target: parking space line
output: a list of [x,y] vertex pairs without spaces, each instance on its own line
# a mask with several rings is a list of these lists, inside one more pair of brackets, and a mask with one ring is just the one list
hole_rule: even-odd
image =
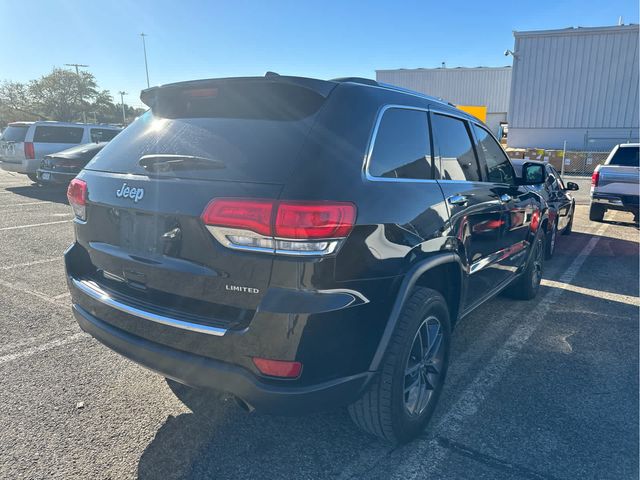
[[[520,324],[462,393],[452,407],[446,411],[436,426],[427,432],[451,438],[461,430],[464,419],[475,414],[480,406],[485,401],[486,396],[503,376],[513,361],[553,307],[565,290],[561,289],[554,289],[548,291],[540,300],[537,306],[521,319]],[[434,476],[447,451],[440,445],[436,438],[415,443],[405,456],[409,471],[401,469],[395,472],[392,478],[405,479],[423,478]],[[599,242],[608,226],[604,223],[596,231],[588,242],[560,277],[558,282],[568,284],[575,278],[583,264]],[[423,458],[430,458],[429,463],[419,462]],[[416,469],[415,465],[420,465],[421,469]]]
[[11,354],[0,356],[0,365],[21,358],[26,357],[58,347],[81,340],[83,338],[91,338],[86,334],[80,332],[66,337],[57,339]]
[[42,293],[13,285],[12,283],[0,280],[0,286],[36,297],[48,303],[57,307],[68,309],[66,305],[60,303],[54,300],[48,296]]
[[1,207],[13,207],[24,206],[37,205],[53,203],[55,202],[45,201],[40,201],[38,202],[31,202],[23,203],[11,204],[1,205]]
[[38,260],[5,266],[0,267],[0,270],[10,270],[10,269],[26,267],[59,261],[63,260],[62,256],[46,259]]
[[35,224],[23,225],[19,226],[3,227],[0,228],[0,231],[4,231],[35,227],[51,225],[71,222],[73,220],[61,220],[59,221],[47,222]]
[[597,290],[552,280],[543,279],[541,283],[543,286],[561,289],[593,297],[599,299],[607,300],[627,304],[633,306],[640,306],[640,298],[628,295],[618,294],[601,290]]

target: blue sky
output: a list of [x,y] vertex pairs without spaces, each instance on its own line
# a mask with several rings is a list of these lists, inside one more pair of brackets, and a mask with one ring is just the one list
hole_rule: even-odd
[[444,61],[447,66],[502,66],[511,64],[511,57],[503,57],[504,50],[513,46],[512,30],[533,30],[585,26],[615,25],[620,15],[626,23],[638,23],[638,0],[470,1],[375,1],[323,0],[314,2],[274,0],[244,1],[139,0],[135,1],[19,0],[0,0],[0,79],[25,81],[49,72],[52,67],[74,62],[89,64],[101,87],[116,92],[123,89],[129,93],[125,102],[139,105],[139,92],[146,84],[140,32],[146,32],[151,85],[191,79],[243,75],[262,75],[268,69],[284,74],[329,78],[341,76],[360,76],[375,78],[375,69],[437,67]]

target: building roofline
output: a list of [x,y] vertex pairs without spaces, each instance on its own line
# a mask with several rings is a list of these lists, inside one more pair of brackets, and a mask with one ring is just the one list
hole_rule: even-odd
[[527,31],[512,31],[514,37],[542,36],[551,35],[553,36],[600,33],[609,33],[639,30],[639,24],[629,24],[627,25],[601,26],[597,27],[569,27],[562,29],[541,30]]
[[513,68],[510,66],[502,66],[500,67],[449,67],[443,68],[439,67],[433,68],[406,68],[384,69],[376,69],[375,71],[376,73],[383,72],[394,72],[398,71],[409,72],[425,71],[432,72],[439,72],[454,71],[458,72],[463,71],[484,71],[489,70],[493,71],[502,70],[510,70]]

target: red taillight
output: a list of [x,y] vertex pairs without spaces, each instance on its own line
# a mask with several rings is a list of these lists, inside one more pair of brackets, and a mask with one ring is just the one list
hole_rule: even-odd
[[281,254],[312,255],[324,255],[334,252],[342,239],[348,236],[354,225],[356,216],[356,208],[353,204],[341,202],[293,202],[272,200],[225,198],[211,200],[201,217],[203,221],[210,231],[223,245],[233,248]]
[[353,227],[355,219],[355,208],[353,204],[347,203],[321,203],[283,202],[278,205],[275,223],[274,232],[275,237],[291,239],[319,239],[342,238],[346,237]]
[[24,145],[24,150],[25,158],[28,159],[35,159],[35,153],[34,144],[31,142],[25,142]]
[[87,185],[85,181],[75,178],[70,183],[67,190],[67,195],[69,203],[72,207],[76,217],[82,220],[86,220]]
[[595,170],[592,175],[591,179],[591,183],[592,187],[596,187],[598,186],[599,178],[599,171],[597,170]]
[[207,206],[201,217],[203,221],[206,225],[227,227],[245,229],[265,235],[271,235],[271,221],[274,202],[270,200],[226,199],[214,199]]
[[255,357],[254,356],[253,361],[258,370],[265,375],[284,378],[295,378],[299,376],[302,370],[302,364],[299,362],[291,361],[273,360]]

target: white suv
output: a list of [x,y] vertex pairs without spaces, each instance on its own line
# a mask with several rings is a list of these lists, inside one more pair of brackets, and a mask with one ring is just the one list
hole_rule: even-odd
[[73,146],[92,142],[109,141],[121,131],[120,127],[102,124],[89,124],[43,121],[35,122],[14,122],[9,124],[0,137],[0,167],[5,170],[25,174],[33,181],[37,181],[36,172],[44,156],[64,150]]

